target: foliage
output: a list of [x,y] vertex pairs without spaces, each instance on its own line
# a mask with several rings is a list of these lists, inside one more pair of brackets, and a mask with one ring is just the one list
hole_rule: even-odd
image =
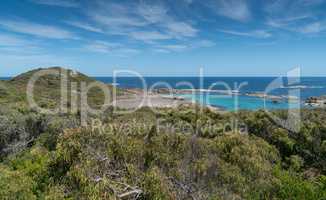
[[[29,72],[1,85],[7,87],[0,87],[0,158],[0,199],[44,199],[48,200],[71,199],[137,199],[141,200],[186,199],[206,199],[210,200],[225,199],[326,199],[326,116],[324,109],[302,110],[301,130],[296,134],[278,125],[264,111],[242,111],[238,113],[218,113],[206,110],[201,113],[196,112],[197,108],[181,107],[174,109],[160,109],[160,113],[153,113],[148,107],[129,114],[114,114],[110,111],[100,116],[90,116],[101,120],[104,129],[93,130],[89,127],[81,127],[78,113],[58,114],[52,115],[39,113],[27,107],[22,93],[30,74]],[[45,77],[41,82],[50,89],[40,96],[46,107],[53,105],[49,97],[58,94],[56,89],[58,81],[56,77]],[[234,126],[234,121],[247,125],[248,134],[241,134]],[[283,111],[274,111],[274,115],[285,118],[287,114]],[[93,81],[80,74],[75,80]],[[99,97],[95,91],[93,100],[96,104],[100,103]],[[208,129],[208,125],[213,125],[215,129]]]
[[8,167],[0,165],[0,198],[6,200],[14,200],[18,199],[23,200],[31,200],[36,199],[36,196],[33,191],[34,189],[35,182],[33,182],[32,178],[24,174],[23,172],[10,170]]

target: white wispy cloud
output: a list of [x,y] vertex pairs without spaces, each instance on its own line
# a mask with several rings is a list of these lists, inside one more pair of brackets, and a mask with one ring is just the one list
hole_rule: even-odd
[[46,25],[37,24],[37,23],[28,22],[24,20],[6,20],[0,19],[0,27],[4,28],[10,31],[27,34],[40,37],[55,39],[77,39],[77,37],[72,33],[68,31],[58,27]]
[[31,42],[28,40],[15,36],[7,34],[4,34],[0,33],[0,47],[3,46],[22,46],[31,45]]
[[46,52],[46,50],[40,47],[36,46],[30,46],[26,45],[28,46],[0,46],[0,50],[1,54],[6,55],[10,55],[25,56],[29,56],[38,54],[42,54],[42,53]]
[[141,52],[139,49],[129,48],[122,48],[120,49],[116,52],[120,53],[121,56],[128,54],[128,55],[133,54],[137,54]]
[[0,53],[3,55],[9,55],[24,56],[28,56],[44,54],[46,51],[42,46],[42,41],[36,40],[29,38],[28,39],[23,37],[12,34],[6,34],[0,33]]
[[267,14],[267,18],[266,24],[274,28],[282,29],[288,31],[300,33],[305,34],[314,34],[319,33],[323,31],[323,27],[322,23],[318,19],[318,13],[319,15],[318,9],[316,10],[321,3],[325,3],[325,0],[299,0],[295,1],[287,0],[278,0],[274,1],[269,1],[265,5],[264,9]]
[[269,20],[266,24],[272,27],[282,29],[287,31],[305,34],[315,34],[320,33],[324,31],[326,27],[325,26],[322,22],[318,21],[312,22],[292,23],[284,22],[286,21]]
[[249,8],[248,2],[245,0],[215,0],[212,5],[213,5],[213,9],[215,9],[218,14],[225,17],[242,22],[247,21],[251,18],[251,12]]
[[[25,54],[16,54],[12,53],[8,54],[2,53],[0,55],[1,65],[3,66],[12,67],[12,69],[18,73],[22,71],[25,71],[30,70],[31,65],[32,66],[37,66],[41,67],[48,66],[76,66],[76,61],[72,58],[68,56],[62,55],[56,55],[48,53],[24,55]],[[0,73],[7,73],[10,71],[3,70],[2,69]],[[5,76],[13,76],[16,74],[5,74]]]
[[299,32],[306,34],[314,33],[318,33],[324,30],[325,29],[320,22],[313,22],[315,23],[308,24],[298,29]]
[[228,34],[239,36],[251,37],[258,38],[268,38],[272,36],[273,35],[269,32],[265,30],[258,30],[246,32],[243,32],[231,30],[218,30],[218,31]]
[[282,28],[288,26],[289,23],[287,21],[281,20],[269,19],[266,21],[266,25],[270,26],[274,28]]
[[139,2],[141,3],[131,2],[124,4],[120,4],[104,1],[100,1],[99,6],[94,10],[88,12],[88,15],[97,23],[102,26],[105,31],[109,34],[123,35],[135,39],[150,42],[156,40],[180,39],[190,37],[197,37],[198,30],[185,21],[179,20],[170,13],[168,7],[161,3],[157,4],[141,1]]
[[1,61],[4,63],[8,62],[9,65],[13,65],[17,64],[17,66],[22,65],[36,65],[59,64],[56,62],[64,62],[66,56],[56,56],[52,54],[46,39],[40,38],[34,38],[20,34],[12,33],[9,32],[7,33],[0,32],[0,49]]
[[31,2],[42,5],[53,6],[64,7],[71,8],[75,8],[79,7],[79,3],[77,1],[73,0],[30,0]]
[[134,27],[142,27],[149,24],[145,21],[143,21],[139,19],[121,15],[122,14],[116,15],[118,16],[112,15],[108,15],[104,14],[94,13],[92,16],[94,20],[100,23],[109,27],[114,27],[114,28],[127,26]]
[[108,1],[107,1],[98,1],[98,5],[97,8],[88,11],[89,16],[96,22],[103,25],[111,28],[130,27],[142,27],[148,25],[149,23],[145,20],[136,15],[136,11],[135,7],[138,5],[122,4],[113,3]]
[[326,2],[325,0],[298,0],[298,3],[303,5],[304,6],[316,6]]
[[151,24],[155,24],[158,26],[162,28],[172,36],[177,37],[175,38],[190,37],[195,37],[199,31],[190,24],[172,17],[171,14],[169,16],[168,10],[165,5],[157,4],[151,4],[141,3],[138,7],[137,11],[139,15],[145,19],[151,26]]
[[190,25],[186,23],[182,22],[170,21],[172,22],[169,22],[165,25],[168,30],[168,32],[172,35],[173,35],[178,38],[179,37],[195,37],[197,34],[198,30],[193,27]]
[[101,53],[108,53],[118,49],[122,47],[122,44],[118,43],[112,43],[104,41],[96,40],[98,41],[91,42],[84,46],[84,49],[86,49],[90,51]]
[[181,52],[195,49],[200,48],[205,48],[212,47],[216,45],[215,42],[208,40],[198,40],[190,42],[189,42],[185,44],[170,44],[160,45],[155,48],[154,47],[154,51],[161,53],[176,52]]
[[269,18],[265,23],[265,24],[274,28],[279,28],[287,30],[292,30],[294,29],[290,27],[297,26],[303,23],[303,21],[308,19],[312,17],[311,15],[298,15],[296,16],[290,16],[274,18]]
[[160,48],[152,50],[158,53],[168,53],[172,52],[166,49],[163,49]]
[[139,40],[148,41],[150,42],[156,40],[162,40],[171,39],[172,37],[170,35],[161,33],[156,31],[139,31],[137,32],[131,32],[130,35],[132,37],[135,39]]
[[194,42],[192,45],[193,48],[199,48],[212,47],[216,45],[216,43],[212,41],[208,40],[201,40]]
[[281,0],[275,0],[273,1],[268,1],[265,3],[263,8],[269,18],[270,19],[289,23],[290,22],[303,19],[308,18],[312,16],[310,10],[308,9],[304,9],[307,8],[300,3],[296,3],[299,1]]
[[93,32],[103,33],[103,30],[100,28],[94,26],[90,24],[77,21],[66,21],[66,23],[72,26],[82,29]]
[[169,19],[170,21],[170,17],[168,17],[167,11],[168,13],[168,9],[166,7],[161,4],[150,4],[143,2],[142,2],[138,5],[137,6],[137,13],[147,21],[150,23],[161,23],[165,21],[163,20]]
[[168,45],[161,45],[160,48],[163,49],[173,51],[178,51],[176,52],[183,51],[188,49],[190,48],[186,45],[176,44],[172,44]]
[[324,2],[326,2],[325,0],[276,0],[272,1],[267,1],[262,5],[264,5],[263,10],[271,16],[287,18],[294,18],[302,16],[307,16],[312,17],[315,13],[316,12],[312,9]]
[[87,51],[97,53],[108,54],[114,56],[124,57],[137,54],[141,51],[140,50],[124,46],[124,45],[119,43],[115,43],[104,41],[99,40],[91,42],[83,46],[83,49]]

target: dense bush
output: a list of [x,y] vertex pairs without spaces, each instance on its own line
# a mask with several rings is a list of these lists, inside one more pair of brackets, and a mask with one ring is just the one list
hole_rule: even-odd
[[[218,113],[205,109],[201,114],[195,111],[199,109],[184,107],[176,109],[160,109],[160,113],[153,113],[148,107],[129,114],[113,114],[109,108],[105,114],[91,117],[100,121],[103,125],[97,129],[81,127],[78,113],[54,115],[41,114],[27,107],[19,90],[24,90],[28,75],[11,80],[17,89],[0,88],[0,199],[44,199],[48,200],[75,199],[136,199],[140,200],[189,199],[225,200],[232,199],[312,199],[322,200],[326,198],[326,113],[324,109],[303,110],[301,118],[300,131],[295,133],[280,126],[271,119],[265,111],[230,113]],[[57,77],[47,77],[43,82],[53,89],[57,83]],[[54,91],[45,91],[43,98],[46,108],[52,103],[46,99],[58,92]],[[246,124],[248,134],[243,134],[235,124]],[[286,119],[287,112],[274,110],[273,114]],[[93,95],[93,102],[99,103],[97,95]],[[214,125],[214,129],[206,128]],[[3,93],[6,97],[2,98]]]
[[15,170],[15,171],[9,169],[8,167],[0,165],[0,199],[8,200],[25,199],[23,200],[28,199],[32,200],[37,199],[35,194],[33,190],[34,190],[35,183],[32,179],[32,178],[24,174],[23,172]]
[[[135,123],[134,130],[139,134],[132,134],[126,133],[124,128],[108,129],[103,132],[98,132],[83,128],[79,128],[78,117],[73,115],[61,116],[51,116],[39,115],[32,112],[12,112],[8,115],[2,112],[2,140],[5,144],[11,141],[6,138],[15,137],[22,133],[27,132],[32,136],[37,138],[31,148],[5,160],[2,169],[7,175],[2,177],[7,187],[13,186],[19,177],[14,178],[16,174],[21,174],[22,181],[28,183],[29,187],[24,188],[23,194],[32,198],[58,199],[62,198],[83,199],[112,199],[124,194],[141,199],[187,199],[191,198],[202,199],[284,199],[295,197],[294,199],[322,199],[325,194],[325,178],[322,163],[325,162],[324,139],[320,143],[320,148],[312,147],[311,140],[305,138],[316,137],[323,138],[323,133],[311,127],[303,129],[306,134],[309,129],[309,134],[305,136],[299,135],[294,136],[286,130],[276,126],[272,121],[261,113],[239,114],[238,117],[249,124],[250,135],[242,135],[236,132],[226,132],[229,134],[218,134],[207,137],[201,134],[195,135],[190,132],[185,134],[181,129],[174,133],[168,132],[157,132],[155,125],[156,116],[162,118],[163,123],[173,122],[192,123],[197,119],[203,124],[210,120],[217,124],[226,122],[230,119],[230,115],[216,115],[207,111],[199,116],[184,108],[178,112],[167,110],[155,115],[146,109],[130,114],[117,116],[106,120],[108,124],[118,124],[122,125]],[[143,128],[137,129],[137,122],[149,125],[149,129]],[[313,151],[313,159],[305,154],[307,150]],[[320,111],[311,111],[318,115]],[[302,126],[308,126],[308,120]],[[260,132],[256,130],[266,130]]]

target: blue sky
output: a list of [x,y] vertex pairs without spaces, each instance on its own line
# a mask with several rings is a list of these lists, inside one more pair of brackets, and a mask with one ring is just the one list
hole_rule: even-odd
[[94,76],[111,76],[113,70],[127,69],[136,71],[144,75],[162,76],[195,76],[199,74],[199,68],[203,67],[205,75],[214,76],[268,76],[281,75],[296,67],[300,67],[304,76],[321,76],[326,75],[325,55],[326,51],[326,0],[180,0],[135,0],[129,1],[119,0],[82,0],[78,1],[70,0],[2,0],[0,6],[0,76],[12,76],[33,68],[49,66],[61,66],[73,68]]

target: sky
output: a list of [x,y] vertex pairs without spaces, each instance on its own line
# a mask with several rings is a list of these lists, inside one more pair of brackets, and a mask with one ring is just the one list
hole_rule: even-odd
[[92,76],[112,76],[114,70],[126,70],[135,71],[145,76],[197,76],[202,68],[205,76],[271,76],[284,75],[293,68],[300,67],[303,76],[326,76],[326,64],[325,60],[326,46],[326,0],[186,0],[78,0],[2,0],[0,6],[0,76],[13,76],[34,68],[53,66],[61,66],[77,70]]

